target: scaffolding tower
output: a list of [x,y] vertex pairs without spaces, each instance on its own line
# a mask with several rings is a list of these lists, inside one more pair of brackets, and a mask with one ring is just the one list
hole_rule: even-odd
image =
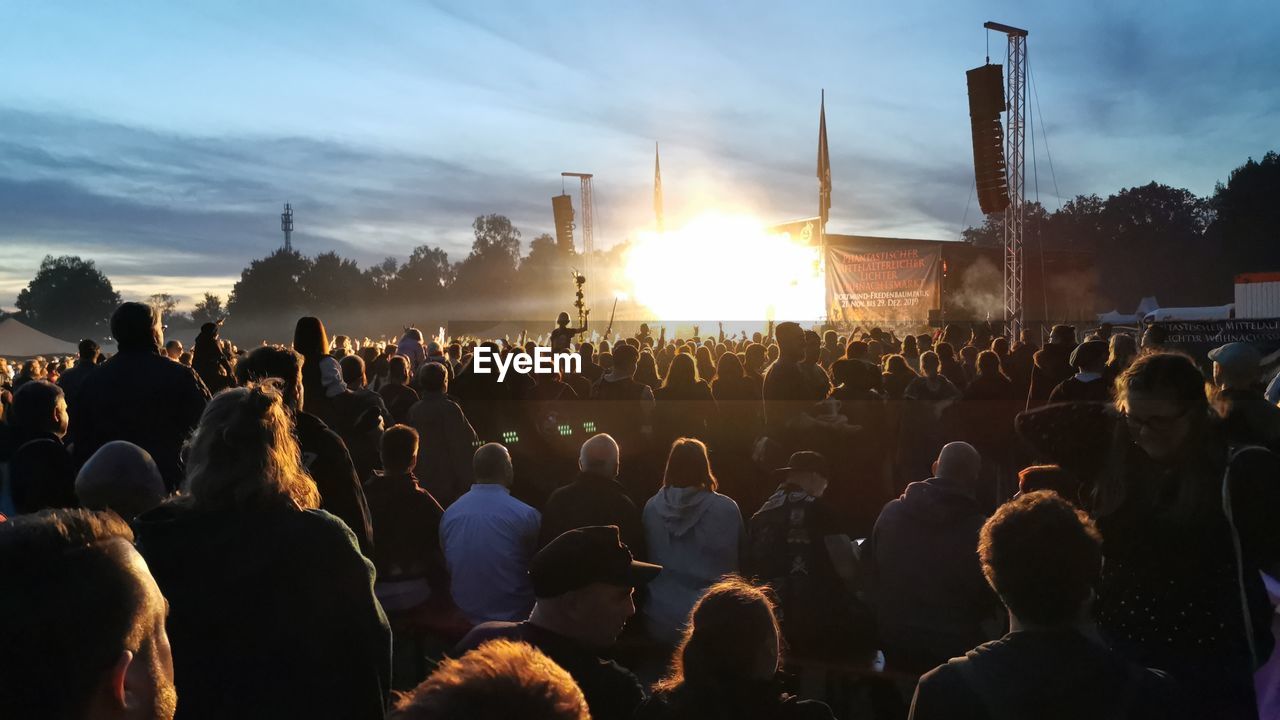
[[593,278],[591,271],[591,255],[594,251],[592,182],[593,174],[586,173],[562,172],[562,177],[575,177],[581,180],[581,194],[580,203],[582,222],[583,255],[582,274],[588,278],[588,282],[596,282],[590,287],[599,287],[598,278]]
[[1025,160],[1025,128],[1027,80],[1026,67],[1027,52],[1026,41],[1029,31],[994,22],[986,22],[984,28],[1006,34],[1008,41],[1006,73],[1007,82],[1006,147],[1005,155],[1008,191],[1010,202],[1004,217],[1004,318],[1011,339],[1018,339],[1024,323],[1023,286],[1024,252]]

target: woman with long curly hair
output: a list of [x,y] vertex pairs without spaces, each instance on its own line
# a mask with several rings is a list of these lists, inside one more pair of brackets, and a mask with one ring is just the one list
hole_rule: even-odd
[[390,674],[390,635],[385,617],[373,593],[374,568],[360,553],[354,535],[341,520],[317,508],[321,497],[304,467],[285,404],[275,382],[223,391],[208,404],[187,447],[187,473],[179,496],[136,521],[137,545],[171,606],[168,625],[183,719],[239,717],[382,718]]

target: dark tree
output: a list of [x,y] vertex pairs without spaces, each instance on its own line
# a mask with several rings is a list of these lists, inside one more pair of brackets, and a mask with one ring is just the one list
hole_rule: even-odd
[[505,312],[512,299],[520,253],[520,233],[505,216],[493,214],[477,217],[473,224],[474,240],[471,253],[457,268],[455,286],[462,297],[491,300],[494,311]]
[[315,257],[299,275],[299,280],[307,308],[312,312],[324,314],[335,310],[348,309],[363,302],[372,294],[368,276],[363,274],[355,261],[342,258],[334,252],[326,252]]
[[25,289],[20,292],[16,302],[23,320],[38,329],[51,335],[71,340],[86,336],[103,337],[109,332],[109,317],[121,301],[120,295],[115,292],[109,279],[95,267],[94,262],[84,260],[77,256],[45,256],[37,273]]
[[1229,270],[1232,274],[1280,270],[1280,246],[1276,242],[1280,235],[1280,155],[1273,151],[1267,153],[1259,163],[1251,158],[1231,172],[1226,183],[1217,185],[1211,202],[1216,212],[1216,218],[1208,233],[1221,248],[1230,265]]
[[241,278],[233,287],[228,303],[228,312],[238,320],[284,315],[297,315],[307,307],[307,297],[300,280],[311,265],[311,261],[297,252],[280,249],[265,258],[252,261],[242,272]]
[[217,323],[226,317],[222,300],[218,295],[206,292],[201,301],[196,304],[191,314],[193,323],[198,326],[210,322]]
[[439,298],[449,286],[453,277],[453,269],[444,250],[424,244],[416,247],[406,262],[398,268],[388,285],[388,296],[390,300],[402,306],[415,304]]

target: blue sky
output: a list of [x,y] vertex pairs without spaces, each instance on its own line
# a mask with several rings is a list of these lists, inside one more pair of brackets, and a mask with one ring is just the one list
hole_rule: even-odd
[[[984,60],[986,19],[1026,27],[1039,112],[1063,198],[1162,180],[1204,194],[1245,158],[1280,148],[1280,2],[667,2],[621,3],[230,2],[0,3],[0,307],[9,307],[47,252],[94,258],[127,298],[164,290],[186,297],[226,291],[248,261],[279,246],[279,205],[289,199],[298,213],[295,244],[306,253],[336,250],[367,264],[427,241],[460,260],[469,248],[471,218],[490,211],[509,215],[528,239],[552,228],[549,198],[561,190],[561,170],[596,173],[597,243],[609,245],[651,225],[652,142],[661,141],[668,226],[711,208],[748,212],[771,222],[812,215],[816,208],[815,150],[819,88],[825,88],[834,183],[831,231],[951,239],[979,219],[973,195],[964,72]],[[1058,203],[1042,138],[1037,131],[1040,198],[1053,209]],[[1003,59],[1003,36],[990,35],[993,61]]]

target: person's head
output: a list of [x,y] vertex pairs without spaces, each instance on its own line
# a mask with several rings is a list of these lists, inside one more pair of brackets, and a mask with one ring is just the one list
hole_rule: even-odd
[[395,424],[384,432],[380,440],[380,457],[384,471],[388,474],[406,474],[412,472],[418,462],[419,436],[415,428],[402,424]]
[[630,345],[625,343],[620,343],[612,350],[612,372],[616,375],[629,376],[634,375],[637,366],[639,355],[638,350]]
[[1152,323],[1142,336],[1141,347],[1145,349],[1156,349],[1168,342],[1168,330],[1165,326]]
[[991,342],[990,350],[1000,356],[1007,356],[1010,351],[1009,338],[1002,336],[1000,336],[993,339]]
[[49,433],[61,438],[66,435],[69,424],[69,417],[64,394],[59,386],[44,380],[33,380],[24,384],[14,393],[12,405],[7,415],[7,421],[14,428],[29,434],[40,434]]
[[578,351],[584,363],[591,363],[595,354],[595,345],[589,341],[583,341],[578,347]]
[[1116,380],[1116,407],[1124,416],[1134,442],[1153,459],[1160,461],[1171,460],[1187,447],[1208,421],[1209,407],[1204,377],[1193,361],[1185,355],[1159,352],[1138,357]]
[[1133,336],[1128,334],[1112,334],[1110,339],[1108,364],[1124,370],[1138,353],[1137,342]]
[[994,352],[990,350],[986,350],[981,352],[978,356],[976,366],[979,377],[994,377],[1003,375],[1002,365],[999,356]]
[[716,370],[716,380],[724,379],[739,380],[746,376],[741,359],[735,353],[729,352],[724,352],[719,357]]
[[780,355],[789,359],[799,360],[804,353],[805,341],[805,334],[799,324],[790,321],[779,323],[775,328],[775,336]]
[[612,352],[606,350],[600,352],[596,357],[598,364],[605,373],[612,372],[613,366],[613,357]]
[[849,359],[859,360],[863,360],[867,359],[869,347],[867,342],[859,340],[852,340],[846,345],[845,352],[845,357]]
[[1075,327],[1070,325],[1057,325],[1052,328],[1050,335],[1050,344],[1073,346],[1077,345]]
[[809,330],[804,331],[804,361],[810,363],[816,363],[820,359],[822,343],[821,338],[815,331]]
[[986,580],[1015,617],[1022,625],[1067,626],[1079,623],[1086,612],[1101,566],[1101,537],[1089,518],[1053,492],[1039,491],[1017,497],[1000,507],[985,524],[980,532],[978,552]]
[[1019,341],[1024,345],[1034,347],[1037,345],[1036,336],[1036,331],[1029,328],[1023,328],[1019,334]]
[[342,357],[339,361],[340,368],[344,382],[350,390],[357,390],[363,388],[367,381],[366,371],[364,362],[360,356],[356,354],[352,354]]
[[918,354],[919,350],[916,337],[912,335],[907,335],[902,342],[902,354],[907,355],[914,355]]
[[[770,343],[766,349],[766,358],[769,363],[775,362],[780,359],[781,353],[778,343]],[[801,356],[803,346],[801,342],[800,349],[791,359],[797,359]]]
[[299,319],[296,324],[293,342],[293,349],[308,359],[318,360],[329,353],[329,339],[324,325],[318,317],[306,316]]
[[1070,364],[1080,372],[1095,373],[1100,374],[1105,370],[1108,353],[1108,346],[1106,342],[1099,340],[1091,340],[1080,344],[1072,352],[1069,360]]
[[899,354],[894,354],[887,357],[885,361],[886,372],[892,375],[915,375],[914,371],[909,367],[903,355]]
[[172,660],[165,624],[167,604],[141,556],[134,549],[130,527],[114,513],[74,509],[45,511],[0,523],[0,573],[6,587],[0,594],[0,645],[7,660],[0,676],[0,707],[6,717],[66,720],[85,718],[113,718],[147,720],[172,720],[176,705]]
[[487,443],[478,448],[474,453],[472,462],[474,479],[474,484],[495,484],[510,488],[513,482],[514,472],[511,457],[506,447],[498,443]]
[[1108,322],[1101,323],[1097,332],[1098,337],[1104,341],[1108,341],[1112,337],[1113,329],[1113,325]]
[[748,684],[772,680],[778,671],[781,657],[781,635],[774,602],[766,591],[739,577],[727,576],[709,587],[693,606],[681,640],[674,653],[669,673],[657,686],[658,690],[671,691],[686,686],[725,691]]
[[661,570],[660,566],[636,561],[628,548],[621,540],[618,528],[611,525],[586,527],[567,531],[554,539],[534,555],[529,566],[529,575],[537,601],[531,621],[567,636],[591,648],[600,649],[612,646],[634,612],[633,588],[649,583]]
[[127,441],[111,441],[100,447],[81,468],[75,480],[75,494],[81,506],[92,510],[112,510],[128,521],[161,504],[167,495],[163,479],[157,465],[147,451]]
[[698,382],[698,374],[695,360],[692,355],[682,353],[675,356],[672,361],[663,382],[663,388],[684,388],[692,386]]
[[424,363],[418,373],[418,383],[423,392],[440,393],[448,392],[448,371],[442,364],[434,362]]
[[233,510],[284,506],[302,509],[313,509],[319,507],[319,490],[303,465],[291,418],[284,405],[279,381],[269,380],[262,383],[222,391],[208,403],[187,446],[187,473],[182,487],[193,505],[209,509]]
[[588,705],[580,688],[569,673],[540,651],[525,643],[502,640],[491,640],[457,658],[445,657],[422,683],[396,701],[387,720],[441,720],[445,719],[490,720],[509,720],[514,717],[529,720],[590,720]]
[[410,372],[410,364],[408,359],[401,355],[393,355],[388,360],[388,380],[391,385],[407,385],[409,381]]
[[1232,342],[1210,351],[1207,356],[1213,363],[1213,384],[1219,388],[1248,390],[1256,388],[1261,371],[1261,354],[1252,344],[1244,342]]
[[717,489],[718,483],[711,469],[706,445],[702,441],[692,438],[682,437],[674,441],[669,452],[662,486],[675,488],[698,487],[713,491]]
[[178,339],[171,339],[165,345],[165,352],[169,359],[176,361],[179,359],[183,352],[183,345]]
[[935,477],[958,483],[965,487],[972,488],[976,485],[980,475],[982,463],[980,454],[973,446],[965,442],[952,442],[945,445],[940,452],[938,458],[933,464],[933,472]]
[[238,384],[245,385],[272,380],[279,381],[279,389],[287,409],[294,412],[304,409],[302,374],[303,357],[293,350],[282,346],[262,346],[250,352],[236,363],[235,372]]
[[972,367],[976,366],[977,359],[981,351],[980,348],[974,345],[965,345],[961,349],[959,354],[961,361],[966,367]]
[[558,327],[563,328],[568,327],[570,320],[570,318],[567,312],[560,312],[557,317],[556,323]]
[[1074,479],[1072,475],[1058,465],[1031,465],[1018,472],[1018,482],[1019,492],[1025,494],[1045,490],[1053,491],[1068,501],[1075,501],[1079,493],[1080,483]]
[[761,370],[767,359],[766,347],[757,342],[750,343],[744,352],[745,358],[745,369],[757,373]]
[[922,333],[917,338],[917,342],[918,348],[922,351],[933,350],[933,340],[932,336],[926,333]]
[[81,340],[78,345],[79,358],[81,363],[90,364],[96,364],[100,357],[100,346],[95,340],[86,338]]
[[113,313],[110,322],[111,333],[120,351],[143,350],[159,351],[163,343],[163,335],[160,312],[153,306],[136,302],[124,302]]
[[930,350],[921,354],[920,358],[921,368],[924,375],[931,378],[936,377],[940,367],[940,362],[939,357],[935,352]]
[[619,466],[619,447],[615,439],[607,434],[601,433],[591,437],[581,445],[579,460],[579,469],[583,472],[595,474],[610,479],[617,477]]
[[787,467],[781,468],[775,472],[783,475],[785,484],[794,486],[815,497],[819,497],[823,495],[829,484],[830,472],[829,466],[824,456],[817,452],[811,451],[799,451],[791,454]]
[[936,347],[934,351],[941,361],[950,362],[956,360],[956,355],[953,347],[950,343],[944,342],[940,342]]

